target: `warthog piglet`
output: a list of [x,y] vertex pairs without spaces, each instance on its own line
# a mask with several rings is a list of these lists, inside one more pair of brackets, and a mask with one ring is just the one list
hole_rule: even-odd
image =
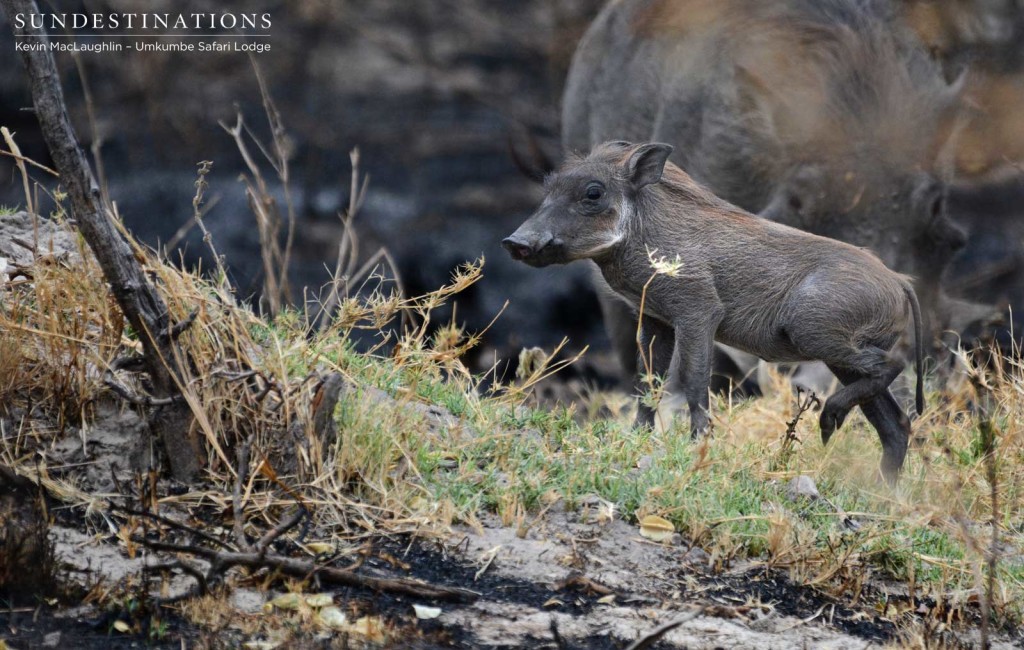
[[[923,410],[921,323],[918,302],[908,278],[890,270],[870,251],[756,217],[713,195],[667,159],[673,149],[667,144],[611,142],[599,145],[586,158],[570,158],[546,183],[546,196],[536,213],[502,243],[514,258],[536,267],[587,259],[595,262],[609,288],[637,312],[641,306],[640,353],[653,372],[664,377],[667,394],[686,398],[692,436],[703,435],[709,424],[709,387],[713,346],[715,340],[773,362],[824,361],[844,386],[824,403],[819,422],[824,443],[840,427],[853,407],[859,406],[878,432],[883,448],[882,472],[893,481],[904,463],[910,429],[909,420],[888,389],[904,365],[893,349],[913,317],[916,330],[917,411]],[[655,410],[640,400],[637,425],[652,425]]]

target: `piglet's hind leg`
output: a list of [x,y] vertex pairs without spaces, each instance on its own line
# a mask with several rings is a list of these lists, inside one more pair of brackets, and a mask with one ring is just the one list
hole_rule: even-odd
[[884,349],[871,347],[859,351],[840,362],[829,362],[828,366],[845,386],[827,399],[820,417],[822,441],[826,444],[837,429],[841,427],[852,408],[866,403],[887,391],[888,387],[904,368],[902,362],[891,357]]

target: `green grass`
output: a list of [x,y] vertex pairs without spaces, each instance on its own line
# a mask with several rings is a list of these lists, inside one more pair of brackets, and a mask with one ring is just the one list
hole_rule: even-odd
[[[440,524],[472,520],[483,511],[497,513],[509,526],[525,514],[534,515],[556,495],[573,509],[593,495],[614,505],[617,515],[632,522],[649,513],[668,518],[682,535],[724,562],[745,559],[784,569],[796,580],[837,587],[852,574],[905,582],[962,605],[978,581],[978,561],[988,542],[989,508],[976,428],[969,418],[954,417],[958,402],[931,410],[914,428],[924,442],[910,453],[903,478],[895,491],[884,484],[877,469],[881,451],[874,432],[859,415],[851,419],[826,449],[819,443],[815,413],[806,415],[796,430],[802,442],[785,451],[781,440],[794,406],[787,391],[754,401],[729,404],[720,398],[712,406],[717,419],[714,437],[694,444],[680,427],[665,433],[632,429],[628,412],[607,420],[575,418],[576,408],[537,409],[473,392],[470,380],[447,380],[428,365],[401,366],[390,360],[358,354],[347,344],[321,354],[362,384],[385,391],[393,400],[372,399],[359,392],[346,396],[339,408],[339,466],[363,479],[355,495],[370,500],[386,495],[392,507],[406,499],[430,501],[451,518]],[[1016,554],[1024,547],[1021,523],[1021,445],[1012,426],[1018,406],[1009,402],[997,422],[1006,452],[1000,456],[1002,544]],[[999,570],[1002,616],[1020,621],[1024,581],[1022,562],[1004,562]],[[792,502],[786,495],[786,483],[799,473],[813,476],[824,500]],[[410,403],[438,404],[465,421],[455,427],[431,427]],[[404,460],[412,465],[402,480],[393,480],[388,472]]]

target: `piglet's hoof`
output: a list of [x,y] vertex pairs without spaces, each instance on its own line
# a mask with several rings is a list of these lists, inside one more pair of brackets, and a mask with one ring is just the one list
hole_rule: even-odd
[[819,421],[822,434],[822,440],[823,444],[827,444],[833,433],[840,428],[841,428],[846,418],[850,414],[850,409],[837,406],[831,399],[825,402]]
[[823,445],[827,445],[834,432],[840,427],[844,418],[840,419],[839,415],[833,411],[827,409],[822,412],[819,421],[821,432],[821,437]]

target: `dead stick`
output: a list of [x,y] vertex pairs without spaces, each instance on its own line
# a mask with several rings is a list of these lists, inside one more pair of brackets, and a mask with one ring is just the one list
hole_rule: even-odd
[[300,503],[292,515],[282,521],[273,529],[265,534],[259,541],[256,546],[256,550],[261,556],[265,555],[269,547],[273,542],[300,522],[308,513],[305,507]]
[[651,646],[669,632],[687,622],[694,619],[703,611],[699,609],[697,612],[693,612],[687,616],[667,623],[657,628],[628,646],[626,650],[644,650]]
[[382,578],[359,575],[349,571],[318,565],[314,562],[288,558],[272,554],[262,555],[257,552],[240,553],[214,550],[202,547],[172,544],[133,536],[133,541],[153,550],[192,555],[206,559],[221,572],[233,566],[240,566],[253,569],[266,568],[275,570],[287,575],[300,578],[317,577],[322,581],[344,586],[369,589],[380,592],[396,593],[421,598],[429,598],[454,602],[473,602],[479,597],[478,593],[463,588],[438,586],[416,580],[399,578]]
[[[146,276],[129,243],[122,237],[102,202],[100,190],[69,118],[55,63],[45,30],[32,27],[32,21],[14,21],[17,15],[39,15],[36,0],[0,0],[16,41],[25,45],[20,52],[28,74],[35,112],[46,144],[68,195],[77,225],[97,260],[121,310],[139,337],[156,398],[172,397],[180,393],[176,354],[171,341],[159,341],[159,334],[167,330],[170,320],[166,304]],[[176,403],[153,414],[151,425],[165,446],[173,475],[182,482],[190,482],[198,476],[202,461],[199,439],[192,430],[190,406]]]
[[184,532],[226,549],[231,548],[230,545],[214,536],[154,512],[145,511],[122,507],[110,502],[109,507],[111,512],[124,515],[150,519],[174,529]]
[[249,468],[249,459],[252,440],[250,436],[239,448],[237,454],[237,465],[236,478],[232,495],[233,530],[237,545],[244,551],[249,551],[253,548],[244,534],[244,514],[241,501],[242,495],[242,485],[248,476]]

